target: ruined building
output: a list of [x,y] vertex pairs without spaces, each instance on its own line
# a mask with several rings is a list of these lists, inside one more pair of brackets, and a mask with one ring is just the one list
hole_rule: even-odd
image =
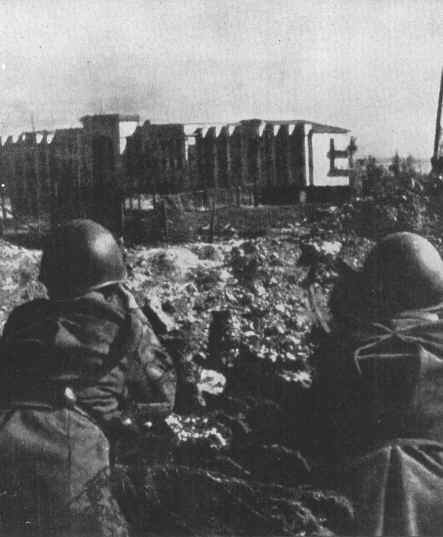
[[34,217],[42,211],[48,211],[55,222],[67,217],[90,216],[117,230],[121,227],[122,200],[141,194],[152,195],[202,191],[231,193],[232,203],[240,191],[249,190],[256,201],[293,203],[313,193],[333,189],[348,189],[351,180],[352,158],[355,147],[347,129],[300,120],[274,121],[254,119],[225,124],[153,124],[147,121],[141,126],[137,115],[104,114],[81,117],[82,127],[54,131],[26,132],[15,138],[10,135],[0,147],[0,166],[2,182],[6,184],[13,211],[18,215]]
[[6,186],[12,209],[16,216],[34,218],[48,212],[54,224],[66,218],[89,216],[117,230],[121,227],[121,198],[124,193],[125,171],[123,155],[126,148],[126,139],[138,125],[139,120],[138,116],[110,114],[81,117],[82,127],[50,131],[26,132],[17,137],[9,136],[4,144],[0,144],[0,170],[2,181]]
[[253,119],[231,124],[215,124],[199,125],[187,124],[153,125],[148,121],[137,129],[128,139],[127,161],[128,181],[132,188],[161,193],[214,188],[252,187],[260,191],[292,186],[297,190],[303,190],[309,186],[322,187],[349,186],[353,151],[348,129],[301,121],[268,121]]

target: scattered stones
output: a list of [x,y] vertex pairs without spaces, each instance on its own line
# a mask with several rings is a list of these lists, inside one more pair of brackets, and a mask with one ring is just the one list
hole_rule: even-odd
[[[313,348],[309,336],[315,319],[306,289],[301,284],[313,263],[318,269],[315,279],[322,308],[326,308],[330,289],[337,276],[333,266],[337,259],[350,259],[357,264],[361,261],[360,239],[346,235],[328,225],[304,221],[302,225],[295,223],[277,235],[246,240],[228,239],[219,243],[150,248],[138,246],[127,250],[128,284],[177,366],[178,382],[176,413],[169,417],[162,431],[147,431],[141,446],[129,445],[131,454],[118,460],[149,458],[149,463],[168,460],[169,467],[159,466],[159,475],[183,476],[195,494],[195,502],[202,510],[200,519],[195,518],[195,512],[170,511],[192,525],[191,534],[207,535],[205,523],[213,516],[219,528],[231,528],[225,511],[212,509],[204,500],[215,494],[215,501],[226,502],[226,494],[230,491],[237,509],[251,520],[267,521],[260,529],[261,533],[300,534],[312,531],[327,532],[328,514],[321,519],[296,499],[298,485],[309,479],[309,461],[299,448],[293,424],[299,415],[307,415],[309,408],[301,403],[299,395],[308,391],[311,380],[310,358]],[[5,254],[0,260],[3,300],[0,318],[4,319],[11,309],[20,302],[38,295],[37,282],[39,253],[5,245]],[[158,493],[162,498],[159,504],[139,490],[136,503],[144,514],[137,517],[158,517],[158,522],[170,515],[164,511],[175,491],[164,487]],[[257,479],[282,488],[273,488],[273,500],[262,498],[264,489]],[[297,261],[303,255],[301,244],[310,244],[311,254],[298,266]],[[339,219],[340,211],[329,211],[320,217]],[[257,533],[255,523],[243,534]],[[239,528],[232,526],[235,535]]]

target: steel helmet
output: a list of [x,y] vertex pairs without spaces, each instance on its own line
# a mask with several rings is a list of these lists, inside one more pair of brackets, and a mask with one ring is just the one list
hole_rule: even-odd
[[39,279],[45,284],[51,298],[74,298],[88,292],[123,280],[127,276],[121,250],[110,231],[94,221],[86,219],[76,219],[65,224],[56,229],[48,238],[43,250]]
[[387,235],[377,244],[369,254],[364,264],[361,275],[361,283],[365,287],[369,304],[379,314],[393,314],[408,310],[435,306],[443,301],[443,261],[435,247],[425,238],[414,233],[406,232],[398,232]]

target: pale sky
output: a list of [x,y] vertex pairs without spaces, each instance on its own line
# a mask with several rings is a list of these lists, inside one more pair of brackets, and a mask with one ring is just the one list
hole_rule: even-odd
[[443,0],[68,0],[0,0],[0,134],[4,135],[32,129],[74,126],[81,115],[102,112],[139,113],[142,120],[165,122],[233,121],[255,117],[266,119],[307,119],[349,128],[356,137],[360,153],[388,157],[396,151],[428,159],[432,153],[439,80],[443,62]]

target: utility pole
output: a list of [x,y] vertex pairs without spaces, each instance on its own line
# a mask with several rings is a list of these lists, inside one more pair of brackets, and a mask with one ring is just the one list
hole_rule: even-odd
[[432,166],[433,170],[437,175],[443,171],[443,154],[440,154],[440,149],[442,134],[442,128],[441,124],[443,101],[443,69],[442,69],[439,92],[436,120],[435,135],[434,144],[434,148],[432,160]]
[[5,195],[6,185],[3,183],[1,183],[0,186],[1,207],[2,211],[2,216],[0,230],[0,235],[3,236],[6,226],[7,210],[6,212]]

